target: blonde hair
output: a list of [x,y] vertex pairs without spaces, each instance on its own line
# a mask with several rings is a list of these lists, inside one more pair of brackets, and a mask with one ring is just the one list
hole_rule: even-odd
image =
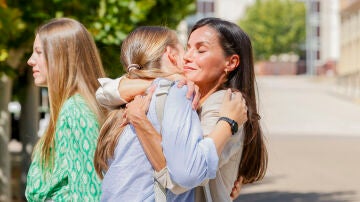
[[95,94],[98,86],[97,78],[105,76],[104,72],[99,54],[93,38],[87,30],[82,24],[75,20],[67,18],[58,18],[50,21],[40,27],[36,33],[40,39],[43,47],[48,74],[47,76],[50,106],[50,121],[45,133],[38,142],[36,147],[41,150],[42,165],[46,167],[48,166],[52,167],[54,155],[53,154],[54,138],[56,127],[56,122],[62,106],[67,99],[76,93],[81,94],[87,101],[87,103],[96,116],[100,124],[103,122],[104,116],[103,111],[96,101]]
[[[165,73],[160,69],[161,65],[161,59],[167,47],[177,48],[179,41],[175,32],[165,27],[157,26],[143,26],[136,29],[128,35],[126,39],[123,41],[121,49],[121,62],[129,78],[148,79],[152,79],[163,76],[168,76],[170,73]],[[122,132],[124,127],[119,127],[123,120],[122,118],[123,110],[121,107],[120,109],[112,110],[108,115],[100,131],[100,133],[94,159],[94,164],[96,171],[100,178],[103,178],[103,172],[107,171],[108,167],[107,163],[109,158],[113,158],[115,149],[119,138]]]

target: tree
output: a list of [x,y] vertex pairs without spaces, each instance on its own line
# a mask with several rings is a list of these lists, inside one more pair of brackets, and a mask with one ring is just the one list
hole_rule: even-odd
[[[73,0],[50,0],[44,1],[12,0],[7,2],[6,0],[0,0],[0,116],[0,201],[8,201],[9,198],[10,182],[5,180],[10,180],[9,155],[7,149],[7,144],[10,134],[9,125],[9,114],[7,110],[7,105],[11,99],[19,100],[22,104],[22,109],[21,122],[28,122],[19,125],[23,128],[19,131],[26,131],[27,135],[23,142],[24,150],[33,144],[36,133],[37,126],[34,126],[38,121],[36,117],[31,117],[34,113],[38,113],[37,105],[38,99],[35,94],[40,92],[31,86],[31,72],[26,62],[29,57],[32,50],[32,44],[35,37],[34,32],[37,27],[48,20],[55,17],[70,17],[78,20],[84,24],[94,36],[101,55],[106,72],[109,76],[114,77],[123,73],[119,59],[121,42],[126,36],[131,31],[138,26],[143,25],[166,25],[174,29],[179,23],[184,18],[195,10],[194,0]],[[26,155],[24,161],[26,163],[30,156],[29,152],[25,151]],[[30,125],[28,120],[34,120]],[[12,99],[11,92],[14,92]],[[28,170],[24,170],[25,175]]]
[[11,49],[8,49],[8,41],[13,39],[19,36],[19,33],[23,30],[24,26],[20,18],[21,13],[18,9],[8,8],[5,1],[1,0],[0,3],[0,68],[0,135],[0,201],[11,201],[11,188],[7,185],[11,184],[10,169],[10,155],[7,149],[11,131],[10,125],[10,114],[8,110],[8,104],[11,99],[12,78],[10,77],[16,75],[11,66],[16,65],[12,59],[8,57],[12,54]]
[[245,16],[239,23],[246,33],[247,32],[252,40],[256,60],[257,59],[269,59],[270,56],[279,54],[292,52],[300,55],[305,42],[305,3],[292,0],[256,0],[256,2],[246,10]]

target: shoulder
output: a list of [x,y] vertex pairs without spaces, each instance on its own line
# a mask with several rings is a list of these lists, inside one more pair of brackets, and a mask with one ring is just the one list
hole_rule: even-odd
[[209,110],[213,108],[214,108],[218,109],[222,103],[224,95],[225,95],[226,91],[227,90],[219,90],[210,95],[204,102],[201,107],[201,108],[203,111],[208,109]]
[[92,112],[86,100],[79,94],[75,94],[67,99],[64,103],[61,108],[60,114],[66,114],[70,113],[76,115],[74,114],[88,112]]
[[60,121],[60,124],[65,122],[70,126],[68,127],[72,127],[79,122],[83,124],[82,125],[86,124],[90,126],[95,125],[93,124],[97,125],[97,120],[96,116],[90,108],[85,99],[79,94],[75,94],[67,99],[62,106],[58,117],[58,125]]
[[182,88],[177,87],[178,81],[174,81],[164,78],[158,78],[154,80],[153,83],[156,84],[157,88],[155,92],[155,94],[168,93],[173,95],[171,96],[181,95],[185,95],[187,91],[187,86],[185,85],[181,87]]

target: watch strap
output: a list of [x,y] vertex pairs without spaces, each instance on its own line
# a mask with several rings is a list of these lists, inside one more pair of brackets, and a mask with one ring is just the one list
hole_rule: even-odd
[[217,122],[219,122],[221,120],[226,121],[230,126],[232,135],[234,135],[238,130],[238,125],[236,121],[227,117],[220,117]]

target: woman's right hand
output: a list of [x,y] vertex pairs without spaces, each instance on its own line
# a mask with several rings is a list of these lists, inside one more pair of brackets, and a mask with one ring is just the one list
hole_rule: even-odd
[[248,117],[247,116],[247,109],[246,102],[244,98],[241,93],[242,92],[232,92],[231,89],[228,89],[225,94],[219,113],[220,117],[227,117],[237,122],[239,126],[243,124],[247,121]]
[[239,176],[237,180],[234,183],[234,187],[233,185],[232,191],[230,195],[231,199],[234,200],[240,195],[240,193],[243,183],[243,177],[241,176]]
[[135,122],[140,123],[142,123],[145,119],[147,122],[147,115],[146,117],[147,111],[148,111],[152,96],[156,88],[156,85],[152,85],[148,90],[147,94],[145,95],[139,95],[135,96],[133,100],[127,104],[126,103],[126,108],[123,115],[124,121],[122,125],[126,125],[127,123],[136,124]]
[[189,99],[191,99],[193,96],[192,107],[195,111],[198,107],[199,102],[201,95],[199,88],[193,81],[186,79],[182,79],[180,80],[179,81],[177,87],[180,88],[186,85],[188,86],[188,90],[186,94],[186,97]]

